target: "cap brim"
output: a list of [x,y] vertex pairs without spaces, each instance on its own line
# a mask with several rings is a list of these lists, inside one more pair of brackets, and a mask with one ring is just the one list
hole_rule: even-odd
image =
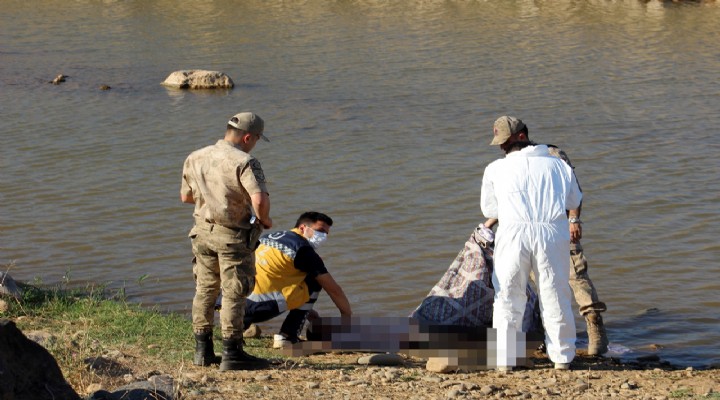
[[501,145],[509,138],[503,138],[499,136],[495,136],[491,142],[490,145]]
[[264,134],[260,134],[260,137],[266,142],[270,142],[269,138],[267,138]]

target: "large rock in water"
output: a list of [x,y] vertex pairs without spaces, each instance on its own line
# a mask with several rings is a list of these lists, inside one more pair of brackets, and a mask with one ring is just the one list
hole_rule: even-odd
[[161,84],[166,86],[184,89],[206,89],[233,88],[234,84],[231,78],[222,72],[202,70],[183,70],[172,72]]
[[40,345],[25,337],[11,320],[0,320],[0,400],[51,400],[55,399],[74,400],[81,400],[79,396],[66,381],[56,361],[50,353]]

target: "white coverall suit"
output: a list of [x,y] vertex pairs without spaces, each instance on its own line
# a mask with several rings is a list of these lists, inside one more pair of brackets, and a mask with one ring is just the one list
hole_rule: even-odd
[[521,331],[526,299],[525,288],[532,268],[536,278],[542,318],[546,333],[546,339],[549,358],[556,363],[570,363],[575,355],[575,342],[576,336],[574,318],[571,306],[571,291],[569,285],[569,256],[570,236],[566,210],[578,208],[582,195],[571,167],[561,160],[550,155],[546,145],[536,145],[512,152],[488,165],[484,173],[481,192],[481,208],[485,217],[498,219],[500,223],[497,231],[494,258],[493,282],[495,289],[493,324],[498,333],[497,366],[515,366],[517,357],[526,356],[516,352],[516,333]]

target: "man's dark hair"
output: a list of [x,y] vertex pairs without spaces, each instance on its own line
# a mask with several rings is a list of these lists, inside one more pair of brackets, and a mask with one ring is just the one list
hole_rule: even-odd
[[533,146],[537,145],[538,144],[532,141],[525,141],[523,142],[515,142],[511,147],[506,149],[506,154],[508,154],[512,152],[521,150],[524,148],[532,145]]
[[308,211],[310,212],[305,212],[301,214],[296,223],[294,228],[298,228],[301,224],[309,225],[319,221],[325,222],[327,225],[332,226],[333,222],[331,218],[325,214],[312,211]]

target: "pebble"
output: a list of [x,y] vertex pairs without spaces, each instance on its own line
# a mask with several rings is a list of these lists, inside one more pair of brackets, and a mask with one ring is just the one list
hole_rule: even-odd
[[491,385],[487,385],[489,386],[483,386],[480,390],[481,393],[485,395],[489,395],[493,393],[496,389],[496,387]]
[[373,355],[358,357],[357,363],[361,365],[402,365],[404,362],[402,357],[396,354],[373,354]]
[[308,382],[306,385],[307,388],[310,389],[318,389],[320,387],[320,383],[316,382]]
[[151,383],[152,383],[157,386],[161,385],[165,385],[170,386],[174,385],[174,380],[172,376],[168,375],[154,375],[146,379]]
[[396,375],[397,373],[393,371],[385,371],[384,376],[386,378],[389,380],[391,380],[396,379],[397,375]]
[[455,389],[451,389],[451,390],[447,392],[446,398],[453,398],[457,397],[462,394],[463,394],[461,390]]
[[439,383],[443,382],[443,379],[439,377],[435,376],[426,376],[421,379],[424,381],[426,381],[432,383]]
[[576,391],[585,391],[589,389],[590,387],[590,385],[586,383],[579,383],[575,385],[573,389]]
[[270,380],[272,379],[271,375],[267,374],[260,374],[262,375],[258,375],[254,376],[254,380],[257,381],[265,381]]

